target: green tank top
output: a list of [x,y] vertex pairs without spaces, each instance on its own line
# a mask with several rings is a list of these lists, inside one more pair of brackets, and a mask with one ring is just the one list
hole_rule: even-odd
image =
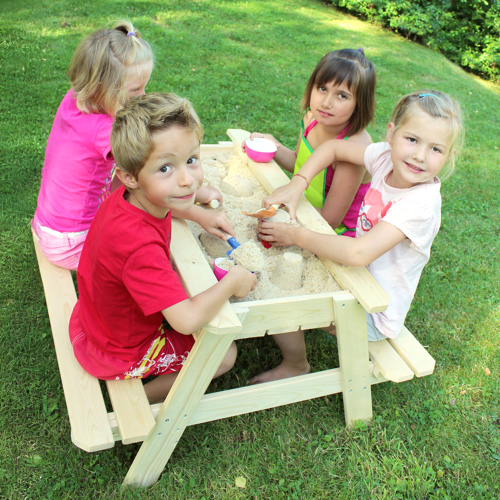
[[[304,193],[308,201],[316,208],[322,208],[326,198],[325,192],[326,188],[327,172],[326,168],[313,178],[310,182],[309,186]],[[313,152],[313,150],[307,140],[307,136],[310,131],[317,123],[317,122],[314,118],[305,130],[304,121],[302,118],[301,125],[301,140],[294,168],[294,174],[296,174]],[[347,132],[349,125],[343,129],[337,138],[346,140],[348,139]]]

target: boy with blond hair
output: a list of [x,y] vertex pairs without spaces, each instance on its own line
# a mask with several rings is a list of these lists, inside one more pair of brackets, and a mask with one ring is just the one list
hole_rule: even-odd
[[[256,277],[240,266],[234,266],[222,280],[204,292],[189,298],[170,262],[171,216],[194,220],[213,233],[220,230],[233,234],[232,224],[222,212],[209,211],[194,205],[195,197],[204,180],[200,157],[200,147],[203,131],[200,121],[190,103],[174,94],[151,93],[133,99],[116,115],[111,136],[111,145],[117,168],[117,175],[123,184],[100,207],[90,229],[83,251],[78,271],[79,298],[70,320],[70,336],[76,358],[87,372],[101,379],[143,378],[152,375],[161,375],[144,386],[150,403],[162,401],[166,396],[194,343],[192,335],[212,319],[231,296],[243,297],[256,286]],[[236,347],[233,343],[216,373],[216,377],[231,369],[236,357]],[[164,317],[172,329],[162,327]]]

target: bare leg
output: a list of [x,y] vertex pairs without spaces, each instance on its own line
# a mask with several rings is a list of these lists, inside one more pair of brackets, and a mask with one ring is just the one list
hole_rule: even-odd
[[249,379],[249,384],[254,384],[272,381],[310,373],[311,370],[307,360],[303,331],[299,330],[297,331],[283,334],[273,335],[275,341],[281,350],[283,355],[283,362],[275,368]]
[[[178,372],[166,374],[158,377],[144,385],[144,389],[149,402],[151,404],[163,402],[174,383],[177,376]],[[234,365],[235,359],[236,361],[237,350],[235,342],[233,342],[227,352],[214,376],[216,378],[230,370]]]
[[174,372],[159,376],[150,382],[144,385],[144,389],[149,402],[151,404],[162,402],[165,398],[173,385],[178,374],[178,372]]
[[322,330],[334,336],[336,336],[336,326],[332,324],[328,327],[322,328]]

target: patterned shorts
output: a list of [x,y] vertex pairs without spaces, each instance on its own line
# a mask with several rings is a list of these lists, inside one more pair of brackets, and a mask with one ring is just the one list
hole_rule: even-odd
[[160,336],[153,341],[142,359],[133,365],[122,375],[116,377],[116,380],[132,378],[144,378],[153,375],[160,375],[180,371],[188,355],[194,344],[194,339],[192,335],[184,335],[172,330],[165,331],[164,326],[159,326]]

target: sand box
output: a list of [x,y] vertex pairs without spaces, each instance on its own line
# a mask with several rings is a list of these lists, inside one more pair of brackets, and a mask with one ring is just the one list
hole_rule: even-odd
[[[254,212],[261,208],[262,199],[267,196],[266,191],[255,178],[244,161],[232,152],[214,155],[207,154],[202,157],[202,164],[205,176],[204,184],[215,187],[222,192],[223,202],[219,209],[225,212],[234,225],[236,234],[236,239],[242,246],[231,253],[231,258],[251,271],[257,272],[258,282],[256,288],[245,297],[240,299],[235,297],[231,298],[231,302],[258,300],[272,298],[313,294],[342,290],[317,257],[313,254],[298,247],[273,247],[266,249],[259,241],[257,229],[258,219],[247,217],[241,214],[242,210]],[[205,232],[198,224],[187,221],[211,267],[216,257],[227,257],[226,252],[232,248],[225,242]],[[291,280],[284,277],[287,266],[291,268],[295,262],[295,274]],[[280,272],[285,253],[289,253],[293,256],[285,258],[285,268]],[[298,279],[298,267],[302,267],[300,279]],[[285,220],[289,216],[285,210]]]
[[273,284],[283,290],[290,291],[299,289],[302,285],[303,260],[302,256],[291,252],[285,252],[278,262],[270,279]]

